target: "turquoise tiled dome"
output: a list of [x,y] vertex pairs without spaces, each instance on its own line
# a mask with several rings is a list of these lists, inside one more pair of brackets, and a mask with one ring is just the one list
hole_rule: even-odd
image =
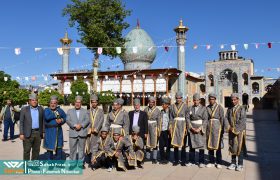
[[[142,29],[138,26],[127,34],[125,38],[126,39],[125,48],[126,48],[125,52],[121,58],[124,64],[125,70],[145,69],[149,69],[156,56],[156,48],[154,43],[150,36]],[[137,47],[137,53],[133,52],[133,47]]]

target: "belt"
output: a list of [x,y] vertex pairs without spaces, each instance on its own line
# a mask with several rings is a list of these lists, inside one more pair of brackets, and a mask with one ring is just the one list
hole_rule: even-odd
[[195,120],[190,122],[193,124],[202,125],[203,121],[201,120]]
[[173,119],[176,121],[185,121],[185,118],[183,117],[177,117]]
[[158,121],[154,120],[148,120],[148,123],[156,123]]
[[110,128],[122,128],[122,126],[117,124],[112,124],[111,123]]
[[212,120],[219,121],[219,119],[209,119]]
[[32,131],[39,131],[39,128],[34,128],[36,129],[32,129]]

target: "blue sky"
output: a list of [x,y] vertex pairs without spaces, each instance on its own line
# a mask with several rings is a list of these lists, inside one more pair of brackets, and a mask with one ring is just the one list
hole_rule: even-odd
[[[205,61],[218,59],[219,44],[240,44],[237,48],[240,56],[253,59],[255,63],[255,68],[259,71],[255,74],[268,76],[278,78],[280,73],[275,70],[268,71],[267,68],[280,68],[279,58],[280,44],[273,44],[272,48],[268,49],[266,45],[261,46],[257,50],[253,45],[249,45],[249,50],[244,50],[242,43],[280,42],[280,23],[279,19],[280,15],[280,2],[276,0],[236,0],[232,1],[216,0],[166,0],[162,1],[150,0],[125,0],[126,7],[132,10],[132,15],[126,19],[131,26],[124,33],[124,35],[135,27],[137,18],[140,20],[140,26],[148,32],[154,41],[156,45],[175,45],[175,34],[173,30],[178,24],[181,17],[185,23],[190,29],[187,33],[186,56],[186,71],[198,72],[199,73],[204,71],[204,67]],[[69,35],[73,40],[72,46],[84,46],[76,42],[79,37],[75,28],[69,28],[67,17],[62,17],[62,10],[70,0],[61,0],[57,1],[53,0],[30,0],[26,1],[18,0],[0,1],[0,47],[7,47],[0,49],[0,69],[12,75],[13,78],[45,74],[54,72],[61,68],[61,58],[55,49],[43,49],[46,47],[60,47],[59,39],[63,36],[67,27]],[[177,67],[176,53],[176,49],[172,48],[167,53],[162,49],[158,49],[157,57],[152,67],[155,68]],[[93,56],[88,50],[82,49],[79,55],[75,55],[74,50],[70,56],[70,69],[81,69],[90,68],[84,66],[90,64]],[[102,64],[101,69],[105,70],[109,67],[112,69],[123,69],[122,65],[118,68],[116,66],[122,62],[118,59],[113,60],[102,56]],[[213,45],[209,51],[204,47],[200,47],[196,50],[191,49],[194,44],[202,45],[209,44]],[[14,53],[14,48],[20,47],[22,52],[18,57]],[[43,50],[37,53],[33,52],[35,47],[42,47]],[[45,82],[40,77],[36,83]],[[230,46],[226,46],[225,49],[230,49]],[[260,72],[263,68],[264,72]]]

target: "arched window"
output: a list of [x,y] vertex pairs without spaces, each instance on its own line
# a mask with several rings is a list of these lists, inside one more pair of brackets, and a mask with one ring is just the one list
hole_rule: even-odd
[[243,76],[243,79],[244,85],[248,85],[248,74],[247,73],[243,73],[242,78]]
[[255,82],[252,84],[252,90],[253,94],[258,94],[259,92],[259,83]]
[[236,73],[234,71],[232,74],[232,85],[233,91],[234,93],[238,93],[238,77]]
[[205,93],[205,85],[204,84],[200,84],[200,91],[203,93]]
[[211,73],[208,77],[210,81],[210,86],[214,86],[214,78],[212,74]]

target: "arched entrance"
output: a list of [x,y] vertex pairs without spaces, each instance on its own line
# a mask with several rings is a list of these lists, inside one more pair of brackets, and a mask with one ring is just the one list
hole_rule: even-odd
[[260,103],[260,102],[259,98],[255,97],[252,99],[252,103],[254,106],[254,108],[258,108],[258,107]]
[[242,103],[245,107],[247,111],[249,107],[249,101],[248,103],[249,97],[250,96],[246,93],[245,92],[242,96]]

